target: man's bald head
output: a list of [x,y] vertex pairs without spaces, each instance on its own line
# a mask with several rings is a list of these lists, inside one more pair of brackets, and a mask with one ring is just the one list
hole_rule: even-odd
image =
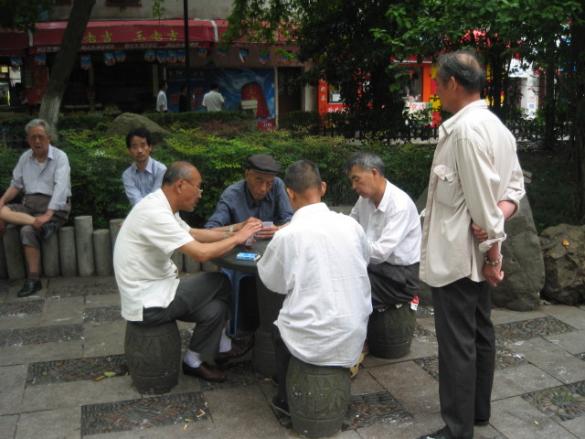
[[182,179],[189,180],[191,179],[193,170],[197,170],[191,163],[184,161],[178,161],[172,163],[167,169],[163,178],[163,185],[171,185]]
[[437,75],[439,80],[445,85],[452,76],[468,93],[474,93],[481,92],[485,83],[485,73],[484,68],[473,51],[467,50],[459,50],[441,55],[438,60],[438,66]]

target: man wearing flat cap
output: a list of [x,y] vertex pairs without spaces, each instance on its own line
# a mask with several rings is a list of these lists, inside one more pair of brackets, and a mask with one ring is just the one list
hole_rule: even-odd
[[[269,154],[253,154],[246,160],[244,178],[226,188],[222,194],[214,212],[207,222],[204,227],[209,228],[228,226],[231,233],[240,230],[249,218],[260,219],[264,224],[263,228],[255,234],[259,238],[271,238],[278,229],[289,222],[293,213],[285,188],[284,182],[276,176],[280,169],[280,164]],[[241,326],[239,320],[239,303],[240,291],[251,299],[243,302],[251,309],[255,308],[253,301],[256,296],[254,279],[247,274],[229,269],[222,269],[232,283],[232,294],[230,326],[228,331],[229,335],[235,335]]]
[[245,166],[244,179],[229,186],[222,194],[214,212],[205,225],[206,228],[219,227],[229,225],[234,225],[234,231],[238,230],[242,223],[252,216],[264,222],[273,222],[275,226],[263,228],[256,236],[267,238],[272,236],[278,227],[289,222],[293,214],[285,189],[284,183],[277,175],[280,170],[280,164],[271,156],[267,154],[255,154],[248,157]]

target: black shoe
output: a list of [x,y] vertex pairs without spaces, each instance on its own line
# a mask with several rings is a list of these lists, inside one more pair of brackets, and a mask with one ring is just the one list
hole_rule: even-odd
[[38,291],[42,289],[42,284],[40,280],[38,280],[26,279],[22,288],[17,292],[17,296],[20,297],[25,297],[33,294]]
[[231,350],[226,352],[221,352],[216,355],[215,361],[217,365],[222,365],[232,360],[239,358],[243,356],[252,348],[253,344],[253,336],[247,339],[233,340]]
[[476,419],[474,422],[474,425],[479,427],[483,427],[489,425],[489,419],[485,420]]
[[59,229],[59,225],[55,222],[54,221],[50,221],[45,223],[41,226],[41,235],[43,240],[46,240],[50,237]]
[[443,428],[433,433],[425,435],[419,437],[419,439],[452,439],[452,437],[449,431],[448,427],[443,427]]
[[280,399],[276,396],[274,396],[271,402],[271,406],[274,411],[276,412],[284,415],[290,417],[290,413],[289,408],[287,401]]
[[212,382],[222,382],[226,380],[226,376],[221,370],[214,368],[210,366],[205,363],[201,363],[199,367],[195,368],[190,366],[183,362],[182,365],[183,373],[186,375],[193,376]]

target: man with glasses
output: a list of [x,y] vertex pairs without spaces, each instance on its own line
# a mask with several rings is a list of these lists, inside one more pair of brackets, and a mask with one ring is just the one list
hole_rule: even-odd
[[243,243],[261,229],[261,221],[255,220],[249,221],[236,232],[231,234],[226,228],[208,229],[193,229],[179,217],[179,211],[192,212],[201,198],[201,175],[194,166],[186,162],[175,162],[166,171],[161,188],[143,198],[131,211],[125,220],[117,237],[114,252],[114,270],[121,297],[121,313],[126,320],[154,326],[176,320],[181,320],[196,323],[188,349],[183,360],[183,373],[210,381],[225,381],[225,375],[222,371],[207,364],[206,360],[213,358],[220,351],[229,356],[230,347],[224,343],[220,345],[226,320],[230,285],[224,273],[204,273],[178,278],[178,271],[170,256],[177,250],[200,262],[204,262],[227,253],[237,245]]

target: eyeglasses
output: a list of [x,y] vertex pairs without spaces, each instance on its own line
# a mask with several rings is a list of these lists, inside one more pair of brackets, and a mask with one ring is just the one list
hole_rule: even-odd
[[200,187],[193,184],[190,180],[184,179],[183,181],[187,182],[188,184],[198,191],[199,191],[199,194],[202,195],[203,191]]

